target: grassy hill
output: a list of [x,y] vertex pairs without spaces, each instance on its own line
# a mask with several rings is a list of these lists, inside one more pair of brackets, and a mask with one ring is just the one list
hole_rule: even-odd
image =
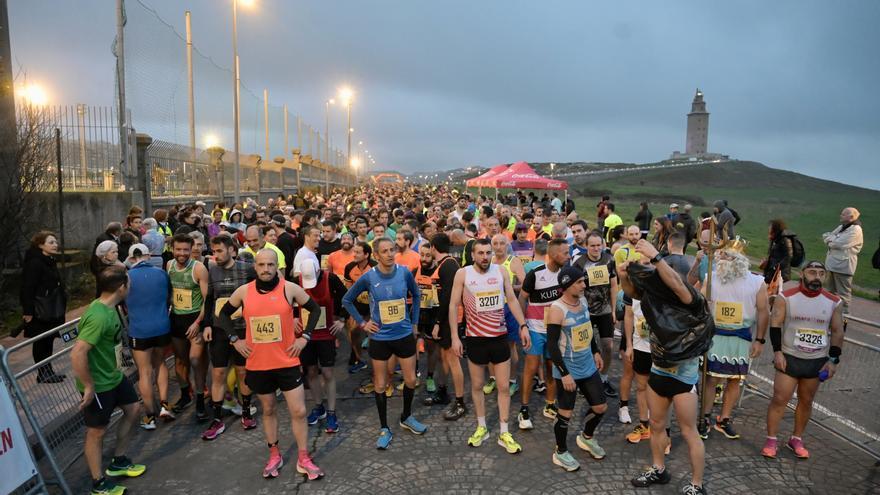
[[718,199],[726,199],[742,218],[736,233],[750,241],[749,255],[758,258],[763,257],[767,249],[767,221],[781,217],[803,242],[809,259],[825,259],[825,249],[820,235],[839,225],[839,213],[844,207],[853,206],[860,210],[865,238],[854,283],[875,298],[880,287],[880,271],[871,268],[870,259],[877,247],[880,230],[880,192],[819,179],[792,172],[771,168],[756,162],[734,161],[685,168],[649,170],[612,177],[589,177],[578,180],[568,180],[579,210],[592,227],[595,223],[595,205],[602,194],[610,194],[622,218],[627,222],[633,219],[640,201],[648,201],[655,216],[666,213],[671,202],[693,204],[695,217],[702,211],[711,211],[712,203]]

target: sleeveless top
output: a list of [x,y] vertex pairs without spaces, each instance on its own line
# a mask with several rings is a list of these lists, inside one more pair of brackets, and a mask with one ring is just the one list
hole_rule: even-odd
[[[591,343],[594,337],[587,301],[582,296],[579,300],[579,308],[574,310],[559,299],[555,301],[550,305],[559,309],[563,312],[563,319],[558,346],[566,366],[574,379],[588,378],[598,371],[591,348]],[[552,367],[554,378],[562,378],[556,366]]]
[[716,335],[729,336],[735,336],[751,342],[751,330],[756,322],[756,306],[757,294],[764,281],[763,277],[749,273],[743,278],[738,279],[726,284],[720,283],[713,284],[711,298],[708,302],[715,321]]
[[783,329],[782,350],[784,354],[803,359],[815,359],[827,357],[830,346],[830,326],[833,313],[841,301],[839,297],[823,289],[817,296],[811,297],[805,294],[799,286],[783,291],[780,295],[786,301],[786,315]]
[[300,365],[299,357],[288,357],[287,350],[295,340],[293,309],[287,299],[284,291],[285,283],[282,279],[273,290],[265,294],[260,294],[254,282],[248,283],[243,313],[246,325],[246,341],[252,351],[246,362],[246,370],[269,370],[294,367]]
[[195,260],[189,259],[184,269],[177,269],[177,260],[172,260],[168,273],[170,278],[172,289],[172,313],[180,315],[192,314],[200,312],[203,301],[203,296],[200,286],[195,280],[194,274]]
[[465,267],[464,288],[462,295],[463,306],[465,310],[466,332],[466,337],[496,337],[508,334],[504,317],[505,296],[501,269],[495,264],[490,264],[489,268],[486,273],[480,274],[473,265]]

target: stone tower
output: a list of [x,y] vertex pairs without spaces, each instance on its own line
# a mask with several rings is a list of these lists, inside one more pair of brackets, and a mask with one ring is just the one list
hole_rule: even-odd
[[686,154],[690,155],[707,154],[708,131],[709,114],[706,110],[706,104],[703,98],[703,93],[697,88],[692,104],[692,108],[687,118]]

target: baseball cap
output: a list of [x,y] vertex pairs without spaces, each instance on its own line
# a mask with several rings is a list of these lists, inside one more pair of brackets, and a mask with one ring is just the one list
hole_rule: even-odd
[[145,245],[141,243],[137,243],[130,246],[128,254],[129,258],[139,257],[150,254],[149,248]]
[[277,214],[272,217],[273,224],[274,223],[280,226],[285,226],[286,222],[286,218],[282,215],[281,214]]
[[299,272],[301,285],[304,289],[311,289],[317,286],[318,276],[320,269],[320,265],[316,266],[310,263],[303,263],[301,272]]
[[670,210],[672,208],[679,208],[679,204],[677,203],[673,203],[669,205]]
[[195,202],[195,206],[202,206],[202,207],[206,206],[206,203],[204,201],[200,201],[200,200]]
[[573,266],[565,266],[560,271],[558,275],[558,282],[562,290],[566,290],[579,279],[582,279],[584,276],[583,272],[578,268]]

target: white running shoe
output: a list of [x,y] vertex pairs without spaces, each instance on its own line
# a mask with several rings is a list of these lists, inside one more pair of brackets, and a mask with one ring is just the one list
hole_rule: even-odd
[[628,406],[623,406],[619,408],[618,413],[619,422],[625,424],[631,424],[632,420],[629,411]]

